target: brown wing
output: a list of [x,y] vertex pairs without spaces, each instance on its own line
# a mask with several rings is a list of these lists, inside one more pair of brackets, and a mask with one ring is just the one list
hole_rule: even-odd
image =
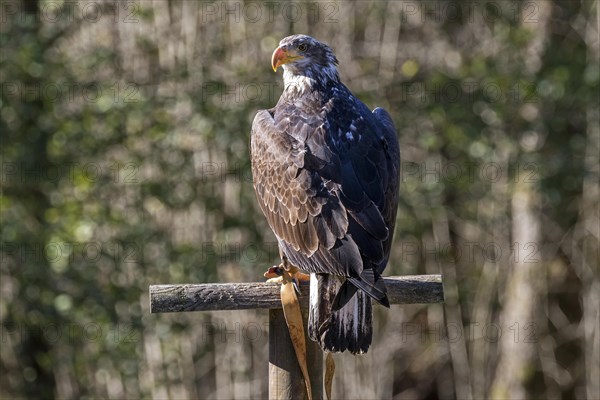
[[[338,198],[330,194],[326,187],[322,187],[322,178],[315,172],[304,168],[304,146],[293,137],[280,131],[275,125],[273,117],[269,111],[263,110],[258,113],[253,122],[251,138],[251,151],[253,182],[259,204],[271,228],[277,237],[309,257],[317,251],[321,242],[326,248],[331,248],[337,239],[343,238],[348,228],[348,217]],[[324,129],[320,126],[309,126],[305,129]]]

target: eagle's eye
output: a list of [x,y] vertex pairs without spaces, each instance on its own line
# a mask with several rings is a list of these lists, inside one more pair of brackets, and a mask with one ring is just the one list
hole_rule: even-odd
[[307,44],[303,43],[298,46],[298,50],[302,51],[303,52],[307,50],[308,46]]

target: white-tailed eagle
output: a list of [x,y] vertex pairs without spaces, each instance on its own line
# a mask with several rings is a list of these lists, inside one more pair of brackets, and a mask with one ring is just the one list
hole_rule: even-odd
[[283,67],[284,90],[276,106],[272,109],[259,111],[253,121],[251,136],[251,153],[253,182],[260,207],[277,239],[284,267],[290,264],[312,274],[310,292],[309,334],[325,351],[361,353],[368,351],[372,336],[372,317],[371,298],[389,308],[385,285],[381,275],[387,264],[393,236],[398,201],[400,156],[397,135],[390,115],[380,107],[371,112],[340,80],[336,66],[338,62],[331,48],[307,35],[293,35],[283,39],[272,55],[272,69]]

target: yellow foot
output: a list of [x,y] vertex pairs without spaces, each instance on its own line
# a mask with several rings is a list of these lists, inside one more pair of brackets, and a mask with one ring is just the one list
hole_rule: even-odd
[[267,282],[281,282],[283,278],[283,270],[284,272],[283,264],[278,265],[280,266],[273,266],[269,268],[268,269],[263,275],[266,278],[268,278]]
[[300,282],[310,282],[310,275],[300,272],[298,268],[294,266],[288,264],[287,269],[283,263],[278,266],[272,266],[263,274],[265,278],[268,278],[266,282],[277,282],[282,283],[285,281],[291,281],[293,284],[296,291],[300,294]]

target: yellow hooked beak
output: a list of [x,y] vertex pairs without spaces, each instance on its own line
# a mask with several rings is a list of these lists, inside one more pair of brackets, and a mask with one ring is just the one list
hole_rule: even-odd
[[276,72],[278,67],[282,65],[286,64],[299,59],[304,58],[303,56],[299,55],[292,50],[285,49],[278,46],[273,53],[272,58],[272,69]]

